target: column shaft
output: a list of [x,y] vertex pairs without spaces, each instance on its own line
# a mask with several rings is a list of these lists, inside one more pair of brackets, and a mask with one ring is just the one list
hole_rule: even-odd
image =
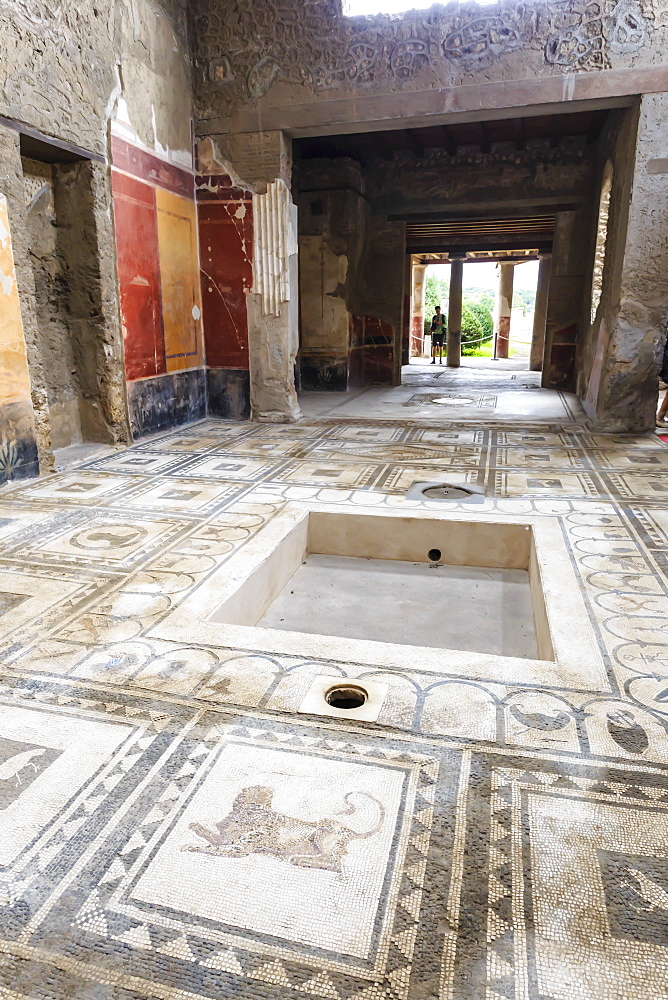
[[540,258],[537,283],[530,355],[530,371],[540,371],[543,366],[548,299],[552,260],[551,254]]
[[500,273],[497,302],[497,310],[495,338],[495,358],[503,359],[508,357],[514,277],[514,263],[501,263],[500,268]]
[[451,367],[459,367],[461,359],[461,337],[462,301],[463,261],[454,259],[451,263],[450,286],[448,308],[447,359],[447,365]]
[[412,265],[411,287],[411,356],[422,356],[424,348],[424,322],[426,265],[418,264]]

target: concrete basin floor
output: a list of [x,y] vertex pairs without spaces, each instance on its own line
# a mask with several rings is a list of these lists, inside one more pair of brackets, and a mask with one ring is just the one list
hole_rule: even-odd
[[489,569],[317,554],[310,554],[257,624],[264,627],[405,644],[466,650],[510,656],[537,657],[538,653],[528,574],[525,570]]

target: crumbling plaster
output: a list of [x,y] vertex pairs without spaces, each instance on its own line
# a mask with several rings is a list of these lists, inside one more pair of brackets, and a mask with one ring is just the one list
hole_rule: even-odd
[[58,181],[55,166],[23,158],[26,221],[29,237],[30,255],[35,287],[35,301],[40,352],[44,363],[44,375],[47,386],[53,447],[57,448],[81,442],[81,432],[79,410],[79,394],[68,319],[64,277],[65,265],[59,245],[55,203],[55,188]]
[[293,422],[301,416],[296,391],[295,370],[299,341],[299,294],[297,208],[291,197],[292,165],[292,143],[281,131],[275,131],[244,137],[233,136],[219,143],[207,137],[198,144],[197,161],[200,174],[228,174],[236,187],[253,193],[252,203],[254,240],[253,257],[253,288],[246,297],[248,332],[251,412],[253,419],[263,422]]

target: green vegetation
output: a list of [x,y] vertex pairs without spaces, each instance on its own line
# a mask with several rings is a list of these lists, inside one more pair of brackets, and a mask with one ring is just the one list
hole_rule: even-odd
[[[493,289],[473,287],[465,289],[463,294],[462,311],[462,353],[469,356],[491,357],[494,326],[495,293]],[[424,327],[426,336],[430,333],[431,321],[436,305],[440,305],[443,312],[447,315],[449,291],[449,282],[429,274],[425,283],[425,312]],[[521,308],[525,315],[533,311],[535,303],[535,291],[520,290],[513,292],[513,308]],[[511,344],[510,355],[517,352]]]
[[[494,293],[488,289],[466,289],[463,296],[462,311],[462,350],[466,355],[492,339],[494,326],[492,312],[494,305]],[[436,305],[440,305],[443,312],[447,315],[447,308],[449,293],[449,282],[431,275],[425,281],[425,315],[424,324],[425,334],[429,334]],[[475,342],[468,347],[471,342]]]
[[524,315],[525,315],[534,311],[535,305],[535,291],[521,290],[515,290],[513,296],[513,308],[522,308]]
[[431,321],[434,314],[436,305],[440,305],[443,312],[447,315],[447,305],[449,294],[449,282],[431,275],[427,277],[425,284],[425,301],[424,324],[425,334],[429,334],[431,327]]

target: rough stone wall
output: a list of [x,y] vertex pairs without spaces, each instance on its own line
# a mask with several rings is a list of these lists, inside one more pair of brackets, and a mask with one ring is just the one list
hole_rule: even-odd
[[369,211],[368,202],[364,194],[364,182],[359,164],[347,158],[302,161],[295,170],[295,185],[298,189],[300,274],[300,350],[302,387],[346,390],[348,382],[349,339],[351,314],[359,313],[361,292],[364,280],[361,266]]
[[79,386],[81,423],[84,440],[117,443],[128,439],[122,342],[118,313],[114,237],[111,219],[111,199],[107,168],[91,161],[81,161],[59,167],[57,171],[56,212],[59,224],[59,242],[65,264],[63,279],[66,290],[68,317]]
[[631,0],[560,0],[520,3],[504,0],[490,8],[464,2],[410,11],[401,16],[344,17],[336,0],[199,0],[192,5],[192,31],[194,40],[196,100],[200,119],[236,116],[240,125],[244,108],[266,110],[293,102],[323,106],[343,97],[367,97],[381,93],[406,93],[479,83],[488,83],[661,64],[665,50],[666,20],[662,3]]
[[48,395],[49,413],[51,425],[52,447],[57,448],[82,441],[79,411],[79,388],[68,319],[64,277],[65,264],[58,242],[58,232],[55,204],[55,173],[53,165],[22,158],[23,167],[27,225],[32,269],[34,278],[38,337]]
[[606,328],[610,331],[595,409],[595,419],[598,426],[610,430],[641,431],[653,427],[657,396],[657,374],[668,322],[668,160],[666,156],[665,124],[668,117],[668,94],[644,95],[641,101],[638,125],[632,188],[622,259],[620,254],[611,269],[610,284],[612,302],[605,311]]
[[[591,314],[594,276],[591,283],[586,286],[583,304],[583,329],[578,352],[578,372],[577,391],[588,414],[595,417],[605,354],[609,347],[610,333],[614,326],[626,243],[629,205],[633,180],[638,119],[638,107],[612,112],[598,143],[595,186],[591,201],[596,209],[600,206],[601,189],[608,169],[612,169],[612,178],[608,216],[607,235],[601,277],[600,297],[593,319]],[[591,259],[596,253],[598,212],[594,212],[594,225],[588,235],[588,253]]]
[[151,147],[190,149],[188,60],[185,54],[186,27],[183,0],[79,0],[4,0],[0,25],[0,113],[99,154],[106,155],[108,123],[119,97],[125,100],[134,125],[144,142]]

